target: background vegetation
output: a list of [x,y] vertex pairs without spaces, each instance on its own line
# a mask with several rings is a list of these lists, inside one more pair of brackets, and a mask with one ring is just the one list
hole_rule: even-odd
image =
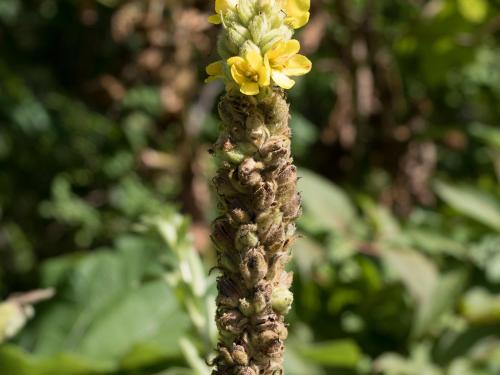
[[[205,361],[215,343],[214,310],[214,253],[208,238],[210,221],[217,213],[209,181],[216,167],[208,151],[217,134],[216,102],[222,88],[216,84],[203,85],[204,66],[214,59],[215,30],[206,22],[212,3],[204,0],[1,0],[0,9],[0,299],[39,288],[55,288],[55,297],[35,305],[35,316],[15,337],[0,344],[0,375],[147,374],[210,374]],[[305,54],[312,58],[315,69],[290,92],[295,159],[300,168],[304,213],[299,225],[302,235],[294,248],[295,300],[286,360],[289,374],[490,375],[500,374],[500,6],[499,0],[314,0],[311,23],[299,34]]]

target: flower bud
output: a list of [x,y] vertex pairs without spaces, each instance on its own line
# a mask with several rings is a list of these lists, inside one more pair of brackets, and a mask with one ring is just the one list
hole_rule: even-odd
[[266,297],[264,293],[260,291],[257,291],[254,296],[254,308],[255,314],[258,314],[262,312],[265,308],[267,304],[266,299]]
[[247,158],[242,162],[238,168],[238,177],[240,182],[244,185],[255,186],[259,184],[263,180],[257,168],[258,166],[253,158]]
[[222,59],[225,60],[238,53],[239,48],[235,45],[229,42],[226,35],[225,34],[221,34],[218,39],[217,42],[217,50]]
[[220,345],[218,349],[219,355],[219,360],[222,360],[222,363],[229,364],[227,365],[231,365],[234,363],[233,360],[233,359],[229,351],[226,347],[221,346]]
[[255,210],[263,210],[271,206],[274,200],[275,196],[275,192],[276,186],[271,182],[267,181],[262,183],[255,189],[254,194],[253,204]]
[[251,224],[247,224],[245,225],[241,225],[238,229],[234,243],[236,248],[241,251],[249,249],[257,246],[259,240],[255,233],[256,229],[257,229],[255,225]]
[[248,365],[249,360],[248,355],[244,347],[240,345],[235,345],[232,350],[232,357],[235,363],[239,365],[244,366]]
[[281,26],[281,27],[273,29],[266,34],[261,40],[259,45],[263,53],[265,53],[271,49],[277,42],[283,41],[287,41],[291,39],[293,34],[289,27],[285,26]]
[[250,0],[239,0],[237,9],[239,17],[241,21],[246,26],[254,15],[255,14],[254,1]]
[[254,309],[251,303],[245,298],[241,298],[238,305],[239,307],[239,309],[243,314],[244,315],[248,317],[254,314]]
[[254,43],[251,40],[247,40],[241,45],[240,50],[240,55],[244,56],[246,55],[250,52],[256,52],[260,54],[261,52],[260,48]]
[[240,270],[242,276],[249,288],[257,282],[261,280],[266,276],[268,269],[267,262],[263,252],[263,248],[259,249],[252,249],[246,254],[244,259],[241,265]]
[[266,330],[257,334],[256,337],[253,337],[253,344],[258,347],[261,352],[268,354],[275,353],[280,351],[282,347],[282,343],[280,339],[278,334],[272,330]]
[[240,224],[248,224],[250,221],[250,216],[247,211],[240,207],[234,207],[229,210],[230,220],[237,225]]
[[251,37],[248,29],[237,23],[233,23],[227,26],[227,40],[231,50],[240,49],[242,45],[246,43]]
[[267,17],[265,15],[261,14],[256,16],[250,21],[249,26],[249,30],[253,40],[256,44],[260,44],[261,39],[267,34],[269,30],[268,29]]
[[242,333],[246,322],[246,318],[237,310],[230,310],[222,313],[217,319],[217,323],[220,330],[224,333],[233,335],[237,335]]
[[233,281],[230,277],[225,276],[219,278],[217,284],[218,292],[218,300],[220,304],[231,307],[238,307],[240,298],[242,294],[242,292],[238,286],[238,284]]
[[290,157],[290,140],[286,137],[278,136],[274,136],[269,139],[259,150],[259,154],[261,155],[263,161],[270,165],[276,164],[277,162]]
[[271,298],[271,302],[273,310],[279,313],[284,315],[288,313],[291,307],[293,300],[293,296],[292,292],[285,288],[281,287],[274,288]]
[[215,220],[213,224],[212,239],[215,244],[218,248],[222,250],[226,250],[230,249],[234,246],[235,236],[234,230],[228,221],[225,217],[220,217]]
[[295,193],[292,199],[286,203],[285,202],[281,208],[281,209],[283,213],[283,220],[288,222],[292,221],[296,219],[300,216],[301,212],[301,204],[300,206],[301,201],[300,194],[296,193]]

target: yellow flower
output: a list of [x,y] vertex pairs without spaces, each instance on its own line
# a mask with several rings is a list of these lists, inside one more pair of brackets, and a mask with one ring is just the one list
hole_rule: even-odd
[[222,20],[222,16],[225,11],[235,8],[238,0],[216,0],[215,5],[215,10],[216,14],[209,16],[208,21],[213,24],[221,24]]
[[300,49],[300,43],[296,40],[292,40],[286,41],[281,41],[277,43],[266,53],[264,58],[269,64],[271,71],[271,77],[275,84],[285,89],[289,89],[293,87],[296,82],[288,77],[291,76],[298,76],[306,74],[312,69],[312,63],[308,58],[298,53]]
[[246,54],[244,58],[239,56],[232,57],[227,60],[227,62],[230,67],[231,75],[240,88],[240,92],[246,95],[257,95],[260,91],[260,87],[270,86],[270,67],[266,60],[264,60],[259,52],[255,51],[251,51]]
[[285,22],[293,28],[297,29],[305,25],[309,20],[310,15],[309,11],[310,7],[310,0],[279,0],[280,5],[286,15]]
[[205,80],[206,83],[211,82],[219,78],[225,78],[223,61],[218,61],[208,65],[206,68],[206,72],[208,76]]

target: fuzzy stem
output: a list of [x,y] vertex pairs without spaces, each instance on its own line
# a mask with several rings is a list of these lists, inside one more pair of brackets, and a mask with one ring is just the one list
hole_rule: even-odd
[[219,111],[222,121],[220,137],[214,147],[215,153],[222,161],[214,182],[218,194],[221,214],[214,222],[212,237],[218,251],[218,267],[223,274],[217,280],[218,291],[216,320],[220,336],[213,375],[274,375],[283,374],[284,339],[288,336],[284,316],[290,308],[294,296],[289,290],[293,276],[284,269],[290,258],[290,248],[295,236],[295,221],[300,214],[300,197],[296,189],[297,176],[290,149],[289,109],[281,89],[270,89],[258,96],[247,96],[234,91],[229,92],[220,100]]

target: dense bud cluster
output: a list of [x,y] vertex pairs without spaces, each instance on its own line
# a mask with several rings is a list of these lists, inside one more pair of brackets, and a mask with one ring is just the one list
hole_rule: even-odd
[[294,220],[300,215],[300,198],[296,190],[297,174],[290,155],[290,131],[288,127],[288,106],[280,90],[276,90],[267,97],[261,100],[235,92],[226,94],[219,106],[223,121],[220,136],[214,148],[215,153],[221,159],[221,165],[214,180],[219,196],[222,215],[214,221],[212,237],[218,252],[218,265],[223,275],[218,279],[217,324],[221,335],[216,362],[215,374],[275,374],[282,371],[283,344],[288,332],[283,317],[289,310],[294,296],[289,290],[293,276],[283,268],[289,259],[290,248],[295,234]]
[[214,375],[283,375],[284,341],[289,333],[283,316],[291,309],[293,294],[289,291],[293,276],[284,269],[290,258],[290,248],[295,237],[295,221],[300,214],[300,197],[296,190],[297,174],[291,158],[291,133],[288,125],[289,109],[282,90],[291,88],[295,82],[288,77],[306,74],[311,68],[311,62],[306,57],[298,54],[300,43],[292,38],[293,30],[304,25],[309,18],[309,0],[216,0],[215,13],[209,20],[213,23],[224,25],[217,47],[222,60],[207,66],[208,81],[219,78],[225,80],[227,92],[219,104],[219,112],[222,122],[220,134],[213,150],[221,165],[213,181],[219,197],[221,214],[213,223],[212,239],[217,249],[219,271],[216,321],[220,333]]

